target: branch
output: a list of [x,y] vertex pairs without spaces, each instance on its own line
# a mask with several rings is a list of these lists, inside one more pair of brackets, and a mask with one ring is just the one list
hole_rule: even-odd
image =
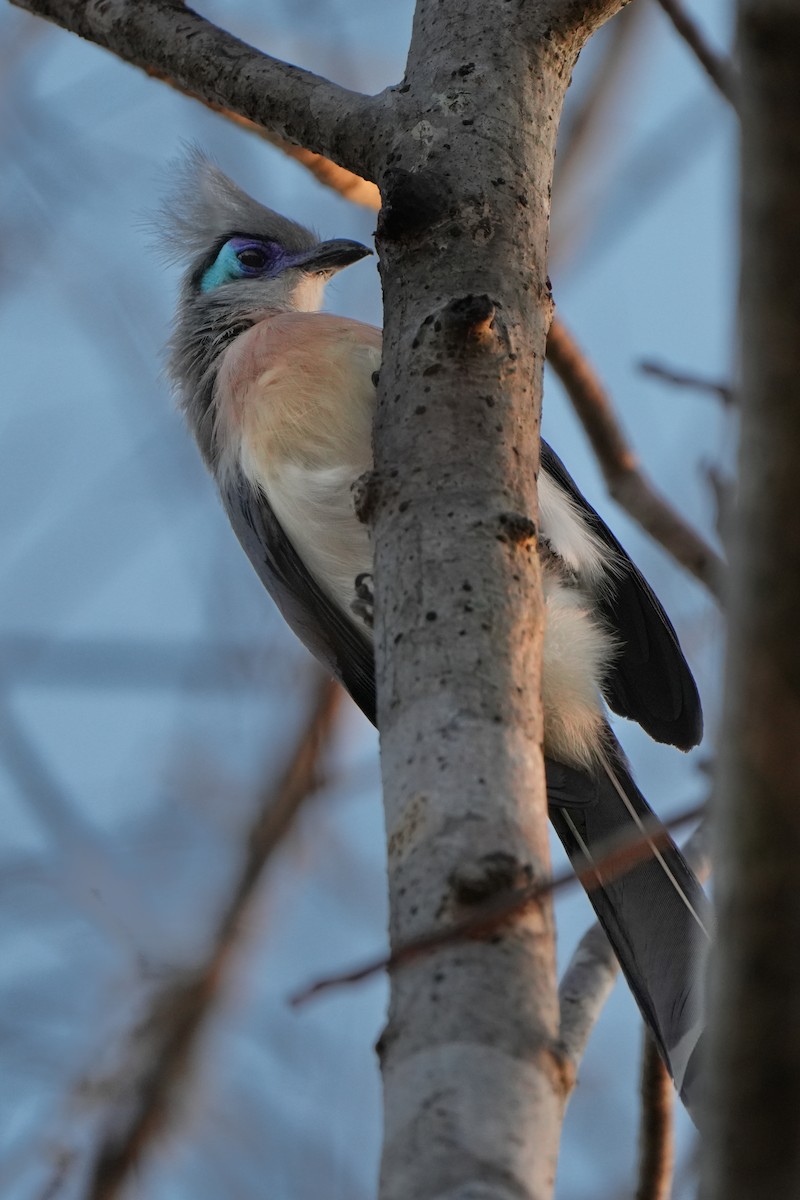
[[372,101],[307,71],[259,52],[175,0],[49,0],[10,0],[19,7],[51,21],[211,105],[237,114],[285,138],[365,172],[367,160],[365,148],[373,124],[369,119]]
[[439,949],[469,940],[487,937],[512,918],[519,916],[546,896],[550,896],[578,882],[588,891],[597,885],[599,875],[606,882],[626,873],[668,843],[670,830],[696,819],[703,814],[705,806],[699,805],[666,822],[655,820],[645,824],[643,832],[633,837],[614,841],[603,854],[583,868],[568,867],[561,873],[523,888],[505,891],[488,901],[479,903],[469,916],[398,945],[389,955],[383,954],[351,970],[316,981],[290,998],[293,1007],[299,1007],[315,996],[335,987],[359,982],[383,970],[391,971],[405,966]]
[[645,1030],[643,1040],[641,1083],[642,1115],[639,1134],[639,1170],[636,1200],[669,1200],[674,1164],[674,1085],[649,1033]]
[[313,712],[281,780],[265,790],[248,836],[244,858],[229,901],[221,917],[208,956],[198,969],[170,979],[157,993],[143,1022],[133,1033],[131,1058],[121,1073],[125,1082],[110,1106],[104,1139],[97,1154],[88,1200],[114,1200],[154,1139],[167,1123],[170,1104],[183,1081],[201,1031],[209,1017],[226,976],[249,907],[266,866],[287,833],[302,804],[318,786],[320,759],[327,745],[341,692],[337,684],[325,677],[320,684]]
[[639,369],[643,373],[678,387],[693,389],[706,392],[717,397],[727,407],[732,407],[736,402],[736,395],[734,389],[730,384],[702,378],[691,373],[668,367],[651,360],[644,360],[639,363]]
[[676,31],[689,47],[721,95],[736,109],[738,105],[738,74],[732,62],[724,56],[718,53],[708,45],[700,28],[693,19],[683,8],[678,0],[656,0],[671,21]]
[[582,423],[600,464],[611,495],[640,525],[721,602],[725,567],[722,559],[654,487],[642,472],[637,455],[625,436],[608,396],[593,368],[562,321],[556,318],[551,325],[547,343],[547,357],[561,381]]
[[559,1053],[564,1064],[569,1066],[573,1085],[591,1033],[611,992],[619,971],[619,965],[607,937],[599,923],[595,922],[584,934],[572,956],[559,987],[561,1019],[559,1033]]

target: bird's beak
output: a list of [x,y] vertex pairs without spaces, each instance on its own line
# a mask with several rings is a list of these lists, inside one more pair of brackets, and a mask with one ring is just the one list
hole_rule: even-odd
[[293,258],[291,266],[315,274],[331,274],[373,253],[369,248],[355,241],[344,239],[334,239],[319,244],[307,252]]

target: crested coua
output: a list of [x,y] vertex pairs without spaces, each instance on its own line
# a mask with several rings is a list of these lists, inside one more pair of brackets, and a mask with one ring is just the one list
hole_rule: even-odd
[[[355,516],[352,485],[372,466],[371,434],[382,342],[378,328],[319,311],[325,284],[333,274],[371,252],[350,240],[324,240],[254,201],[197,152],[186,165],[179,205],[169,206],[170,250],[187,263],[170,348],[169,370],[182,407],[240,543],[285,618],[312,653],[336,675],[369,720],[375,721],[375,686],[369,591],[372,563],[369,531]],[[636,721],[656,740],[687,750],[701,740],[702,718],[697,689],[671,623],[651,589],[610,530],[581,494],[558,456],[542,441],[539,493],[546,621],[543,655],[544,744],[551,820],[572,861],[593,864],[615,836],[643,834],[652,812],[635,784],[607,720],[605,707]],[[674,843],[661,836],[646,860],[613,880],[598,875],[587,891],[660,1052],[688,1106],[695,1100],[698,1043],[703,1027],[702,963],[709,938],[709,907],[700,885]]]

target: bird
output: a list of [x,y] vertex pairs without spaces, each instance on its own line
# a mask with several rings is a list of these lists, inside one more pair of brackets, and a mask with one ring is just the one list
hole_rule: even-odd
[[[355,513],[353,486],[372,466],[372,427],[381,360],[381,331],[369,324],[319,311],[328,279],[372,252],[352,239],[325,240],[253,199],[196,148],[188,154],[160,217],[169,254],[184,267],[168,353],[168,371],[173,389],[240,544],[288,624],[317,659],[335,675],[368,719],[376,723],[372,612],[372,557],[369,531]],[[538,495],[545,618],[542,681],[546,778],[550,819],[574,867],[595,872],[586,891],[674,1083],[695,1120],[702,1077],[704,964],[713,930],[708,898],[678,848],[664,831],[656,842],[649,830],[653,816],[609,723],[607,709],[635,721],[656,741],[688,750],[701,740],[703,722],[698,690],[672,624],[651,588],[607,525],[586,500],[554,450],[542,439]],[[625,874],[604,876],[601,861],[610,841],[627,833],[648,841],[650,854]]]

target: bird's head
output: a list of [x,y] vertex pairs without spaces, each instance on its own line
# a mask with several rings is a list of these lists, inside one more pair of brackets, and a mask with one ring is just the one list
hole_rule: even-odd
[[324,286],[335,272],[371,253],[367,247],[346,239],[321,241],[305,227],[265,207],[244,192],[198,150],[193,149],[177,171],[177,183],[160,213],[160,238],[169,258],[186,264],[170,346],[168,370],[191,425],[200,439],[199,426],[206,421],[216,364],[232,338],[272,312],[315,311],[320,307]]

